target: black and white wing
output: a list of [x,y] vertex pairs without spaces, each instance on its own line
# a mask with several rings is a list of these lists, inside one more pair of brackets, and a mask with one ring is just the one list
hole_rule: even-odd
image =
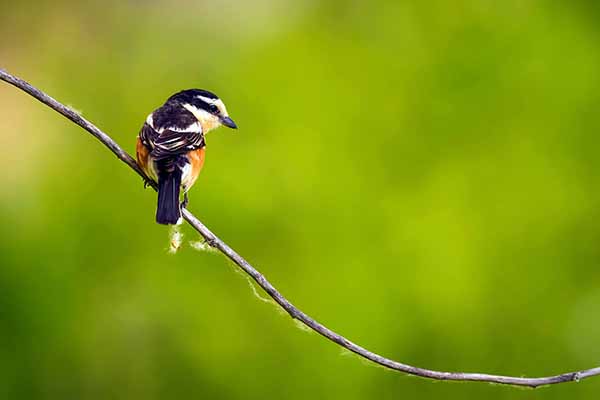
[[157,160],[189,152],[205,146],[204,136],[198,123],[196,130],[183,131],[168,129],[163,130],[154,141],[154,147],[150,154],[153,158]]
[[154,147],[154,141],[158,138],[159,134],[149,123],[151,121],[150,116],[144,124],[139,134],[139,137],[143,145],[151,151]]
[[187,110],[174,110],[164,107],[154,112],[147,120],[140,135],[143,144],[149,148],[151,157],[158,160],[182,154],[204,147],[205,143],[202,127],[195,117]]

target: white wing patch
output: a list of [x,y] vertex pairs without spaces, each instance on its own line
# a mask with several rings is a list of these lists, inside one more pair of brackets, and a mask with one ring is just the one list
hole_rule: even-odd
[[166,127],[162,127],[158,129],[155,128],[152,114],[149,114],[145,122],[155,131],[160,134],[167,130],[180,133],[202,133],[202,125],[198,122],[193,123],[185,128],[181,128],[176,126]]
[[152,113],[147,116],[146,122],[152,129],[156,129],[154,128],[153,119],[153,113]]
[[202,133],[202,127],[200,123],[199,122],[195,122],[188,126],[188,127],[184,128],[174,127],[176,126],[165,128],[165,129],[176,132],[183,133]]

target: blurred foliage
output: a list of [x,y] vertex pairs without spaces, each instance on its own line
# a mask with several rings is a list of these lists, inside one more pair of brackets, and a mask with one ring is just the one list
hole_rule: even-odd
[[[599,188],[600,8],[594,1],[276,1],[173,2],[130,2],[3,1],[0,19],[0,65],[74,107],[133,153],[136,135],[146,115],[176,91],[193,86],[213,90],[224,99],[240,130],[211,132],[205,170],[191,193],[191,211],[263,272],[295,304],[330,327],[374,351],[407,363],[431,368],[535,376],[591,367],[600,364],[600,192]],[[185,398],[365,399],[370,398],[589,398],[600,390],[600,378],[530,392],[483,384],[435,383],[371,367],[315,334],[297,329],[287,316],[255,298],[247,283],[221,255],[197,252],[186,243],[176,256],[167,253],[168,229],[154,223],[155,194],[142,188],[142,181],[83,130],[4,83],[0,87],[0,398],[172,399]],[[186,241],[198,236],[185,226]]]

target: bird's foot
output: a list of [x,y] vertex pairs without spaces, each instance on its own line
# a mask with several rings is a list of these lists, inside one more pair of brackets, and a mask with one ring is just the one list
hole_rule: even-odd
[[217,242],[215,238],[213,237],[208,237],[210,238],[205,238],[204,241],[207,244],[211,247],[213,248],[217,248]]
[[151,180],[149,179],[143,178],[144,185],[144,189],[146,189],[148,187],[153,187],[155,183]]
[[183,201],[181,203],[181,207],[183,208],[187,208],[188,203],[189,205],[189,200],[187,192],[185,192],[183,197]]

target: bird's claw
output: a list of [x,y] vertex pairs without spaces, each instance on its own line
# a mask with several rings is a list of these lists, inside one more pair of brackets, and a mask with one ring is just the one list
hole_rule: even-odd
[[181,205],[182,208],[187,208],[187,206],[189,203],[189,199],[186,191],[184,194],[183,202],[182,200]]
[[154,182],[153,181],[149,179],[143,178],[144,185],[144,189],[146,189],[148,187],[152,187],[154,186]]

